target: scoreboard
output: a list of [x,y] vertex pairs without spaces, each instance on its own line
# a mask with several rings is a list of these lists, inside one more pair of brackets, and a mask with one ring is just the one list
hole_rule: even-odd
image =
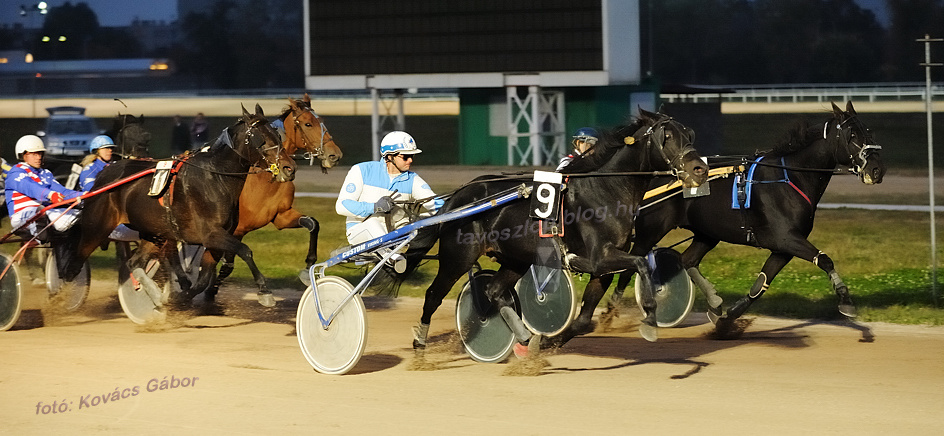
[[423,88],[501,87],[511,85],[569,86],[599,86],[638,83],[640,79],[639,8],[637,0],[305,0],[305,46],[306,87],[310,89]]

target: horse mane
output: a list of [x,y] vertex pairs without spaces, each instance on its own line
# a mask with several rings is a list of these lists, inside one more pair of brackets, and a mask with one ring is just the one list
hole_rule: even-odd
[[[278,117],[278,119],[284,122],[287,117],[292,113],[292,105],[288,105],[283,108],[281,113]],[[296,105],[307,108],[311,111],[311,107],[310,103],[300,99],[292,99]]]
[[804,149],[808,147],[822,137],[821,129],[813,127],[809,121],[804,119],[796,122],[778,141],[771,150],[757,154],[777,157],[789,155]]
[[641,118],[635,118],[630,120],[628,124],[621,125],[611,129],[605,129],[599,130],[601,136],[598,142],[593,149],[593,153],[576,158],[567,166],[560,171],[567,174],[592,172],[598,170],[605,164],[611,160],[613,155],[627,145],[624,141],[625,137],[631,136],[645,124],[645,120]]

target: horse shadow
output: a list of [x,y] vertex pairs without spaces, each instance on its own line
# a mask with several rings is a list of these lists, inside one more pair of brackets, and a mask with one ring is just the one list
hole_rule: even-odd
[[[631,333],[635,328],[631,326],[624,326],[611,332],[603,332],[577,337],[560,348],[547,352],[546,356],[561,354],[576,354],[593,357],[623,360],[624,362],[611,365],[593,367],[585,366],[547,366],[541,374],[610,370],[650,364],[663,364],[676,365],[684,369],[668,378],[672,379],[684,379],[695,375],[714,364],[703,359],[704,356],[741,346],[758,344],[786,349],[800,349],[812,346],[811,337],[802,330],[808,327],[823,325],[854,329],[862,334],[858,342],[874,342],[874,335],[869,327],[852,321],[838,323],[818,320],[803,320],[781,326],[754,330],[750,329],[756,318],[746,317],[741,319],[741,332],[734,337],[719,340],[704,314],[693,314],[678,328],[688,330],[698,335],[674,333],[670,337],[660,338],[657,343],[650,343],[639,337],[618,336],[612,333]],[[661,329],[665,334],[668,329]]]

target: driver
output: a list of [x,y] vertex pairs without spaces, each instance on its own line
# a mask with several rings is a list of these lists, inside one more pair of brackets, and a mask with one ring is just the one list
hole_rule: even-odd
[[572,143],[574,148],[574,152],[562,158],[558,166],[555,171],[560,172],[576,158],[593,154],[595,146],[599,139],[599,135],[596,129],[589,127],[581,127],[574,133]]
[[[15,153],[21,161],[12,167],[7,174],[5,190],[6,203],[12,228],[18,228],[38,213],[43,206],[82,196],[83,192],[67,189],[56,180],[52,172],[42,167],[45,149],[42,139],[34,135],[24,135],[15,144]],[[55,230],[65,231],[74,223],[80,213],[78,209],[61,210],[53,208],[47,212],[48,217],[53,220]],[[34,220],[27,228],[32,236],[37,234],[37,224]]]
[[90,191],[99,172],[112,161],[113,152],[116,146],[110,137],[106,135],[98,135],[90,143],[89,148],[90,154],[83,162],[83,168],[79,177],[79,183],[81,188],[86,191]]
[[[414,172],[410,171],[415,156],[420,153],[412,136],[402,131],[392,131],[382,138],[380,150],[382,155],[381,161],[368,161],[353,166],[346,176],[336,203],[336,211],[341,215],[346,216],[346,235],[350,244],[359,244],[381,236],[389,232],[384,215],[394,209],[394,198],[398,201],[408,201],[433,198],[435,194],[424,180]],[[429,200],[422,205],[431,213],[439,209],[444,203],[442,199]],[[403,256],[396,255],[394,267],[399,266]]]

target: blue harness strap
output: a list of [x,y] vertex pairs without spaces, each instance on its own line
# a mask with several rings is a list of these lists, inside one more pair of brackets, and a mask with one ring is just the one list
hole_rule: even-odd
[[756,159],[754,164],[751,164],[747,172],[746,179],[742,181],[743,173],[739,173],[735,175],[734,182],[732,186],[732,209],[741,209],[742,207],[739,200],[738,201],[739,188],[743,186],[743,194],[745,197],[743,208],[747,209],[750,207],[751,195],[751,188],[754,182],[754,172],[757,166],[755,162],[760,162],[763,158],[763,156]]
[[751,188],[753,184],[760,183],[786,183],[799,193],[807,202],[808,204],[812,204],[811,199],[790,180],[787,171],[784,157],[781,157],[780,162],[783,172],[783,179],[767,181],[754,181],[754,171],[758,165],[756,164],[763,159],[763,156],[756,159],[749,169],[745,180],[741,180],[742,174],[735,175],[734,182],[732,188],[732,209],[741,209],[741,203],[738,198],[739,193],[745,196],[743,208],[745,209],[750,208],[751,194]]

